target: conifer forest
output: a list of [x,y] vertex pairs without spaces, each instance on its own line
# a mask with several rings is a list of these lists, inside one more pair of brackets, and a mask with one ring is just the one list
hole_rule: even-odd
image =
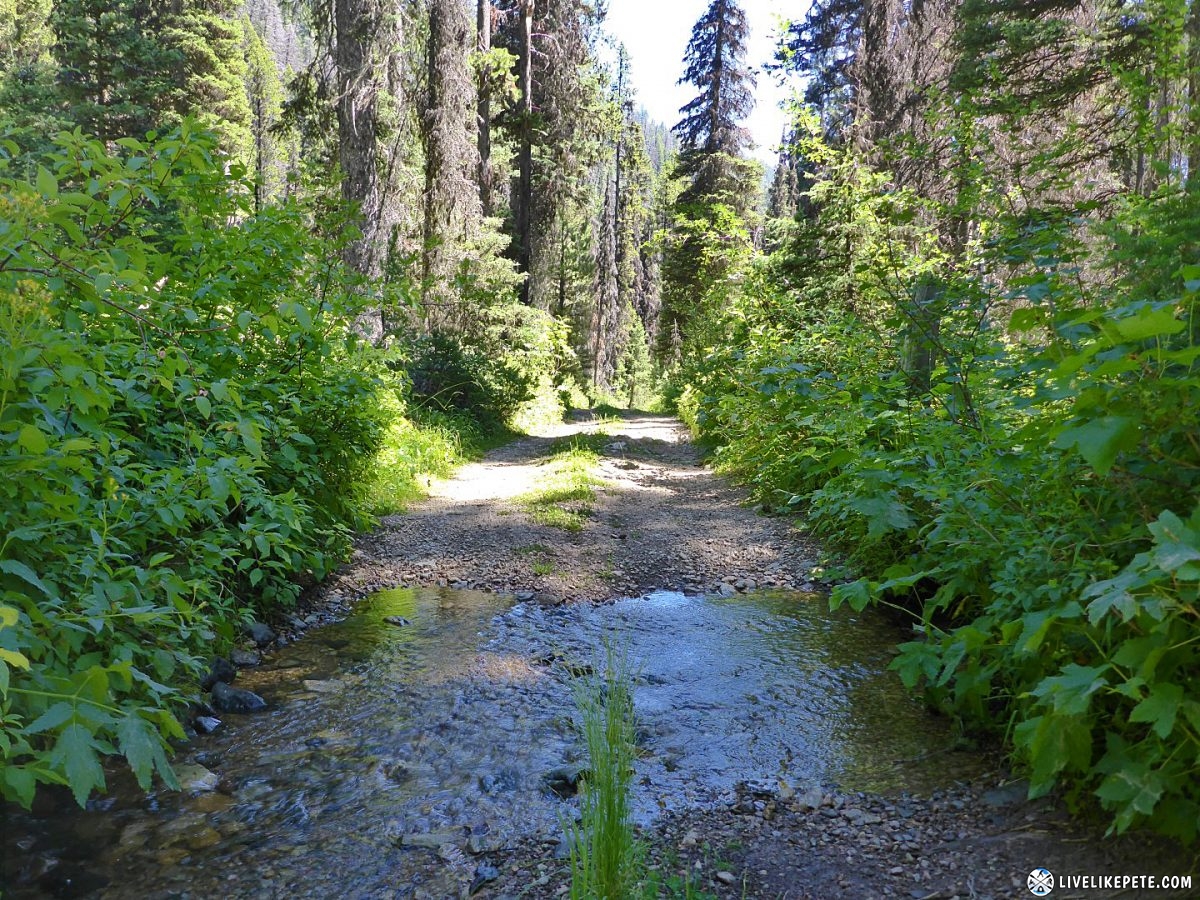
[[[461,805],[505,796],[480,776],[444,821],[437,805],[393,843],[462,885],[392,893],[275,884],[257,896],[554,896],[556,864],[572,897],[1038,897],[1025,857],[1003,892],[896,882],[845,882],[831,855],[801,888],[754,857],[752,840],[694,862],[661,855],[637,809],[671,740],[649,726],[643,660],[603,604],[675,589],[716,621],[738,602],[807,604],[829,621],[884,634],[878,674],[958,752],[989,760],[992,782],[1016,786],[1022,808],[1057,809],[1097,847],[1136,838],[1199,877],[1200,723],[1200,4],[1193,0],[798,0],[760,3],[774,49],[756,58],[749,0],[647,1],[646,28],[672,14],[692,29],[674,72],[687,100],[668,121],[648,111],[641,64],[608,25],[614,0],[0,0],[0,806],[5,817],[92,815],[111,799],[212,793],[222,764],[195,752],[225,734],[270,735],[283,699],[254,678],[380,591],[402,588],[518,605],[497,611],[502,643],[516,616],[548,616],[522,665],[569,682],[559,712],[588,761],[538,782],[540,797],[579,811],[546,814],[567,848],[543,872],[434,837],[463,826]],[[846,808],[832,775],[814,797],[780,767],[748,812],[787,837],[782,810],[809,796],[813,821]],[[53,875],[6,860],[5,881],[50,896],[127,896]],[[768,84],[785,91],[784,129],[764,139],[748,123]],[[874,846],[883,879],[919,870],[922,851]],[[241,787],[226,794],[204,853],[223,853]],[[573,615],[594,660],[583,665],[556,630]],[[485,476],[514,486],[449,509]],[[386,635],[426,634],[407,606]],[[426,710],[418,741],[430,741],[440,714]],[[309,705],[332,693],[304,674]],[[389,785],[427,777],[414,760]],[[1183,893],[1069,893],[1065,896],[1190,896]],[[671,847],[709,847],[703,829]],[[684,769],[695,740],[678,738]]]

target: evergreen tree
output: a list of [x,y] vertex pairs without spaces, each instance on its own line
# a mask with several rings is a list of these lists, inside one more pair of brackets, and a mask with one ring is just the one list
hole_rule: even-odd
[[171,120],[179,88],[175,78],[183,63],[181,50],[159,39],[170,26],[172,8],[166,0],[61,0],[54,4],[51,20],[55,35],[54,56],[58,65],[57,88],[68,120],[105,141],[125,136],[139,137]]
[[254,161],[254,143],[251,124],[252,116],[247,91],[247,66],[245,52],[245,32],[237,12],[238,6],[233,0],[185,0],[173,8],[157,38],[169,49],[174,68],[169,72],[173,88],[168,102],[161,97],[158,102],[168,106],[178,117],[190,115],[221,136],[221,148],[236,160],[251,167]]
[[729,290],[752,253],[752,230],[761,191],[762,169],[759,164],[741,157],[750,137],[740,121],[752,110],[754,77],[744,60],[749,27],[744,13],[734,0],[714,0],[696,24],[685,55],[685,73],[680,82],[696,85],[700,93],[680,110],[684,117],[674,128],[682,147],[675,175],[684,185],[673,205],[671,229],[664,260],[664,316],[672,334],[677,328],[692,348],[704,347],[713,313],[729,301]]
[[250,110],[251,154],[252,169],[255,176],[255,207],[260,210],[268,200],[282,193],[286,182],[288,170],[292,165],[286,139],[281,137],[278,127],[282,113],[284,91],[275,58],[248,15],[242,15],[243,52],[246,63],[245,88]]
[[713,0],[695,26],[684,57],[685,73],[678,83],[695,85],[700,93],[680,110],[684,116],[674,129],[679,136],[685,154],[700,151],[709,154],[721,152],[736,157],[750,144],[750,134],[740,122],[753,110],[754,75],[745,62],[746,44],[750,33],[746,16],[736,0]]

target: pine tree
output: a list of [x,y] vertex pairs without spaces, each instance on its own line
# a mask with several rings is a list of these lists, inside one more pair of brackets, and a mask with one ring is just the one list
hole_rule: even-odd
[[695,25],[685,55],[685,73],[678,83],[695,85],[700,93],[680,110],[684,116],[674,129],[679,136],[685,153],[701,151],[707,154],[723,153],[736,157],[750,144],[750,134],[740,123],[753,109],[754,73],[745,65],[746,44],[750,33],[745,13],[735,0],[714,0]]
[[691,83],[699,89],[698,95],[680,110],[684,118],[674,127],[682,147],[675,175],[684,185],[673,205],[671,229],[663,264],[665,323],[681,331],[688,346],[703,346],[710,336],[701,336],[713,321],[713,313],[729,302],[731,285],[752,254],[751,234],[761,195],[762,165],[742,157],[750,136],[740,121],[752,110],[754,76],[745,63],[748,23],[736,0],[714,0],[696,24],[685,57],[685,73],[680,83]]
[[246,61],[245,88],[250,110],[250,129],[252,141],[251,159],[255,180],[255,207],[260,210],[268,200],[282,193],[291,161],[285,147],[287,141],[279,136],[277,127],[281,117],[284,92],[276,60],[248,14],[242,16],[243,52]]
[[183,63],[181,50],[162,41],[159,36],[169,27],[172,11],[166,0],[59,0],[54,6],[51,20],[55,35],[54,56],[59,66],[57,85],[67,119],[105,141],[127,136],[142,137],[149,131],[169,122],[178,88],[174,78]]
[[173,89],[168,98],[160,98],[159,102],[171,109],[175,117],[192,116],[221,136],[222,149],[237,161],[252,169],[254,152],[249,99],[246,92],[247,72],[244,28],[236,15],[237,5],[229,0],[185,0],[172,10],[157,38],[169,49],[174,66],[169,73]]

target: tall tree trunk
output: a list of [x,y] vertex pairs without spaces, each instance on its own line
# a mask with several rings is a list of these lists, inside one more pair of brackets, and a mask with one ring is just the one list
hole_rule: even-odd
[[535,0],[520,0],[521,21],[519,55],[521,110],[517,210],[518,270],[526,276],[521,289],[522,302],[528,304],[531,296],[532,218],[533,83],[532,70],[532,41]]
[[454,289],[454,277],[471,251],[472,242],[480,231],[480,202],[474,180],[479,168],[475,129],[476,107],[472,93],[469,56],[473,40],[473,23],[468,6],[460,0],[428,0],[429,32],[427,66],[428,96],[422,119],[422,134],[425,151],[424,217],[422,259],[422,294],[425,306],[426,328],[450,328],[462,325],[462,296]]
[[1188,169],[1188,177],[1187,184],[1190,190],[1200,190],[1200,0],[1192,0],[1186,24],[1188,62],[1188,123],[1186,131],[1186,150]]
[[[479,187],[482,213],[486,218],[493,214],[491,151],[491,109],[490,84],[486,78],[480,80],[478,102],[478,135],[479,169],[477,179]],[[489,53],[492,45],[492,13],[491,0],[478,0],[477,15],[477,49],[482,54]]]
[[[347,246],[344,257],[347,265],[370,281],[378,280],[382,273],[389,231],[384,220],[384,196],[379,177],[378,114],[379,73],[376,49],[384,23],[380,0],[334,0],[335,40],[333,54],[337,83],[338,156],[342,174],[342,193],[345,201],[358,211],[361,235]],[[383,315],[377,310],[363,315],[358,325],[368,339],[377,342],[383,337]]]

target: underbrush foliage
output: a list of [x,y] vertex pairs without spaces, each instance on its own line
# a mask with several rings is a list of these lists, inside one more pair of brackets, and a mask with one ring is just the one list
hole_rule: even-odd
[[156,772],[171,785],[166,739],[184,737],[177,716],[196,677],[199,653],[231,636],[251,614],[294,603],[303,583],[322,578],[342,557],[352,528],[365,523],[366,486],[390,416],[375,400],[389,373],[358,347],[352,326],[358,311],[355,291],[300,206],[282,205],[252,213],[252,186],[224,173],[211,137],[184,128],[147,142],[122,139],[118,156],[80,133],[59,135],[54,151],[36,162],[30,181],[6,173],[18,170],[15,144],[0,144],[0,490],[0,787],[5,797],[29,804],[38,784],[68,784],[79,802],[104,785],[101,755],[122,753],[144,788]]
[[[916,383],[905,338],[913,330],[912,290],[938,262],[936,247],[913,253],[911,200],[879,186],[887,179],[851,165],[848,151],[841,160],[829,155],[812,195],[817,213],[792,225],[785,246],[762,264],[716,329],[735,336],[728,346],[696,354],[675,385],[678,410],[715,449],[717,464],[745,479],[768,506],[805,511],[812,530],[841,553],[854,580],[835,589],[834,604],[889,604],[912,622],[914,633],[893,664],[904,680],[971,729],[992,731],[1007,740],[1029,773],[1033,795],[1059,787],[1077,804],[1088,798],[1108,812],[1116,832],[1141,822],[1190,841],[1200,828],[1200,668],[1197,594],[1200,587],[1200,336],[1199,195],[1175,190],[1128,204],[1102,225],[1056,216],[992,221],[990,234],[971,251],[979,265],[945,276],[933,366],[926,385]],[[973,273],[1001,268],[1010,275],[993,281]]]

